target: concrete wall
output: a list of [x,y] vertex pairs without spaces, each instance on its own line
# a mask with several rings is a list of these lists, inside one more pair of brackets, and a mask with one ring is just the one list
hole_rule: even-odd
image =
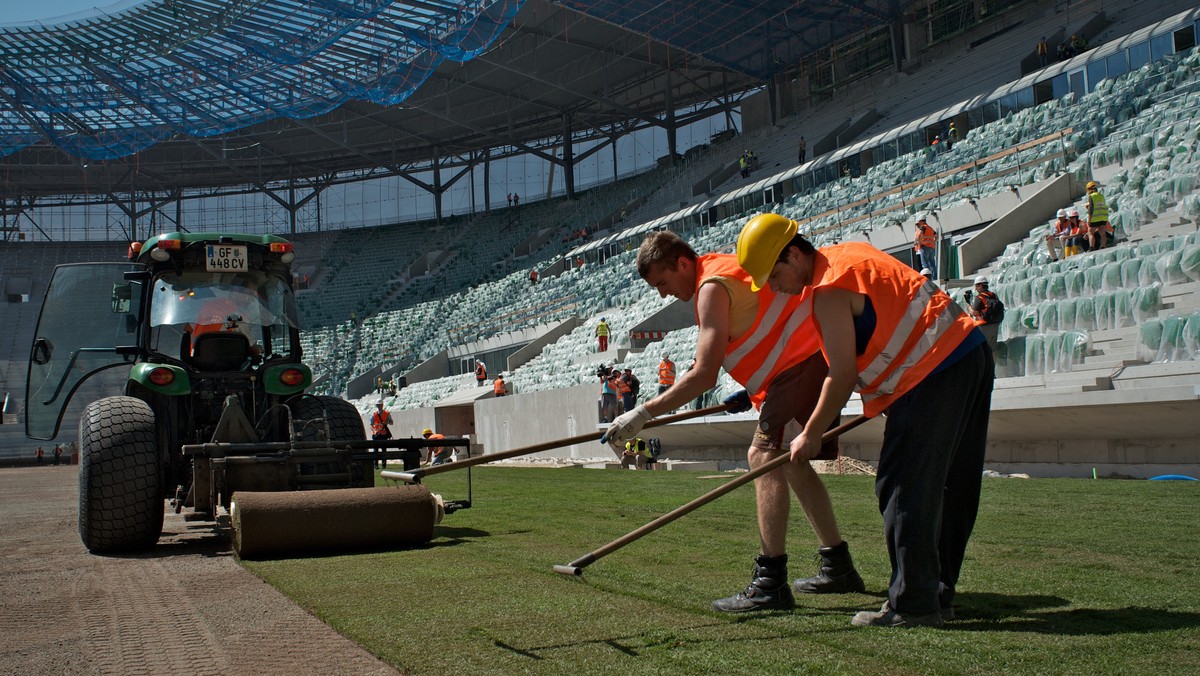
[[[1064,175],[978,201],[975,208],[980,211],[981,218],[1008,207],[1002,214],[995,215],[989,225],[959,246],[960,270],[973,271],[983,267],[1003,252],[1008,243],[1024,239],[1035,225],[1048,223],[1052,219],[1057,209],[1069,204],[1079,192],[1072,175]],[[958,222],[959,218],[969,216],[966,210],[974,208],[969,205],[945,211],[938,217],[945,222]]]
[[[569,388],[537,392],[515,396],[483,399],[475,402],[476,438],[484,453],[496,453],[516,448],[600,431],[597,402],[599,395],[599,385],[586,384]],[[614,455],[612,451],[601,445],[598,440],[534,454],[532,457],[596,458]]]

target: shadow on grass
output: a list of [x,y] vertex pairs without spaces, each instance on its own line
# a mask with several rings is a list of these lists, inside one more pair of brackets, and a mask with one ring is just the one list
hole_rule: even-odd
[[945,628],[961,631],[998,631],[1027,632],[1058,635],[1107,635],[1149,633],[1196,627],[1200,626],[1200,613],[1148,607],[1136,607],[1103,609],[1091,608],[1066,608],[1071,602],[1058,596],[1030,595],[1012,595],[988,593],[960,593],[955,601],[959,619],[947,624]]
[[[576,648],[591,645],[604,645],[631,657],[639,656],[641,651],[655,646],[663,641],[654,639],[653,635],[660,632],[642,632],[620,636],[590,639],[522,648],[516,647],[498,639],[493,639],[492,644],[496,647],[533,660],[544,660],[542,652]],[[674,627],[670,642],[675,643],[680,642],[673,632],[688,631],[722,626],[726,623],[714,621],[697,624],[685,627]],[[641,643],[640,647],[632,647],[631,643]],[[695,639],[688,639],[687,643],[696,643]],[[765,616],[760,613],[758,617]],[[786,614],[785,610],[780,613]],[[762,640],[757,638],[752,640]]]
[[454,546],[468,542],[476,539],[490,536],[491,532],[473,528],[463,528],[447,527],[439,525],[436,529],[434,538],[425,548],[434,548]]

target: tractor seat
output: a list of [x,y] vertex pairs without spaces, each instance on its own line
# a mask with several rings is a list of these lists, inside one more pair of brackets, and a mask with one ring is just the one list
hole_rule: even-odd
[[192,353],[190,360],[195,368],[206,371],[232,371],[240,369],[250,356],[250,344],[248,338],[240,332],[208,332],[195,337]]

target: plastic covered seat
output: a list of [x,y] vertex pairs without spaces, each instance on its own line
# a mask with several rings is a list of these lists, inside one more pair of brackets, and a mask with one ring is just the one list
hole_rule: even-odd
[[1181,269],[1181,252],[1175,251],[1171,251],[1160,256],[1156,261],[1155,266],[1159,277],[1164,284],[1171,285],[1185,283],[1191,280]]
[[1047,299],[1063,299],[1067,298],[1067,290],[1066,275],[1061,272],[1053,272],[1047,276],[1047,283],[1045,291]]
[[1196,312],[1188,316],[1183,330],[1183,344],[1188,354],[1188,358],[1193,360],[1200,359],[1200,312]]
[[1183,339],[1186,322],[1186,317],[1172,315],[1161,320],[1162,329],[1160,346],[1154,362],[1166,362],[1186,360],[1189,356]]
[[1046,355],[1046,336],[1040,334],[1036,334],[1025,337],[1025,344],[1024,375],[1039,375],[1045,373]]
[[1069,330],[1075,329],[1077,324],[1077,299],[1065,299],[1057,301],[1059,326],[1064,329]]
[[1121,263],[1120,273],[1121,279],[1121,286],[1131,289],[1136,287],[1139,283],[1139,277],[1142,265],[1142,259],[1136,258],[1131,258]]
[[1037,305],[1037,317],[1038,331],[1044,333],[1059,330],[1059,320],[1057,303],[1054,301],[1046,300]]
[[1083,294],[1088,295],[1098,293],[1103,290],[1103,266],[1097,265],[1092,265],[1083,271],[1085,280]]
[[1083,272],[1077,269],[1073,269],[1066,272],[1066,292],[1068,297],[1077,298],[1084,295],[1084,289],[1085,281]]
[[1083,299],[1078,299],[1076,309],[1076,319],[1074,328],[1078,330],[1085,330],[1090,331],[1096,329],[1096,321],[1094,300],[1085,298]]
[[1150,319],[1140,323],[1139,340],[1136,352],[1138,358],[1151,363],[1156,360],[1162,340],[1163,329],[1161,320],[1155,319]]
[[1113,323],[1115,327],[1126,327],[1135,325],[1136,321],[1133,310],[1133,293],[1134,289],[1126,288],[1112,292],[1113,302]]
[[1048,276],[1044,274],[1030,278],[1030,287],[1031,299],[1035,302],[1041,301],[1047,299],[1047,294]]
[[1200,245],[1191,244],[1184,247],[1179,251],[1180,257],[1180,272],[1192,281],[1200,281]]
[[1105,292],[1111,292],[1122,287],[1122,262],[1111,261],[1104,264],[1101,273],[1102,280],[1101,285],[1101,290]]
[[1114,306],[1112,293],[1102,293],[1096,295],[1093,299],[1093,304],[1095,312],[1094,324],[1094,328],[1098,330],[1102,330],[1114,328],[1113,312]]

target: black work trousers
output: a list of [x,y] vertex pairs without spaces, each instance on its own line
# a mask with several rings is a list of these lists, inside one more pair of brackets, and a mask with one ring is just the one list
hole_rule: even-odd
[[901,614],[930,614],[951,606],[969,538],[978,512],[995,362],[985,342],[953,364],[929,376],[889,407],[875,488],[884,525],[892,571],[889,592],[889,605]]

